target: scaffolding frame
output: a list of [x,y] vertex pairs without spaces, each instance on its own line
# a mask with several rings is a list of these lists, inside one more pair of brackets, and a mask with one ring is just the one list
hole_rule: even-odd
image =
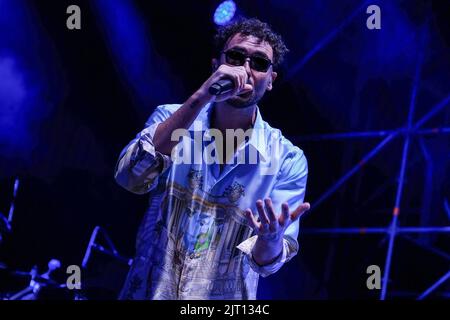
[[[340,133],[336,134],[313,135],[302,137],[296,137],[300,140],[305,141],[339,140],[346,139],[380,137],[385,137],[382,141],[362,157],[360,161],[343,175],[340,179],[320,196],[317,201],[313,202],[311,210],[315,209],[332,195],[357,172],[363,168],[370,160],[392,141],[399,136],[403,136],[404,140],[395,203],[392,212],[392,219],[389,227],[353,228],[316,228],[302,229],[303,234],[355,234],[359,235],[372,234],[386,234],[389,238],[389,242],[387,251],[381,290],[380,300],[385,300],[387,293],[389,276],[392,264],[392,259],[395,239],[397,235],[411,233],[415,234],[432,233],[450,233],[450,226],[422,227],[400,227],[398,222],[400,211],[400,207],[401,199],[404,187],[405,173],[408,160],[408,156],[409,146],[412,138],[421,137],[425,135],[444,135],[450,133],[450,127],[434,128],[420,128],[423,124],[437,113],[442,110],[450,104],[450,94],[431,108],[431,110],[415,123],[412,122],[415,106],[415,101],[420,73],[419,69],[422,62],[418,62],[411,101],[409,108],[407,126],[394,130]],[[450,278],[450,268],[449,271],[442,276],[425,291],[417,297],[418,301],[424,299]],[[450,261],[450,256],[445,257]]]
[[[392,130],[322,134],[292,137],[293,141],[315,141],[376,138],[384,139],[370,151],[364,155],[360,161],[343,175],[338,181],[324,192],[312,205],[310,211],[315,209],[333,194],[357,172],[363,168],[370,160],[392,141],[398,137],[404,137],[395,203],[393,208],[391,221],[389,227],[367,228],[302,228],[302,234],[335,234],[339,235],[346,234],[386,234],[389,240],[384,268],[380,300],[385,300],[387,295],[388,283],[392,262],[395,238],[400,234],[450,233],[450,226],[422,227],[399,227],[400,205],[404,188],[405,174],[408,161],[408,156],[411,140],[415,138],[419,138],[420,147],[428,163],[432,163],[421,137],[429,135],[445,135],[450,133],[450,127],[432,128],[423,128],[424,124],[431,118],[450,104],[450,93],[443,99],[429,110],[424,116],[414,123],[414,113],[422,66],[424,59],[424,50],[418,54],[417,63],[414,76],[407,122],[405,126]],[[318,42],[307,54],[296,63],[287,76],[287,80],[292,79],[305,64],[319,51],[329,43],[367,6],[368,1],[363,1],[361,5],[355,10],[339,25]],[[418,301],[424,299],[450,278],[450,270],[417,297]],[[418,35],[423,49],[426,49],[426,28]],[[450,261],[450,255],[432,247],[426,248]]]

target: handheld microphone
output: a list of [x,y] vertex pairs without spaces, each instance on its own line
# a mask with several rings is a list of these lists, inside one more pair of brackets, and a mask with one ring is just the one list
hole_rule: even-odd
[[234,83],[232,80],[228,79],[223,79],[219,80],[210,86],[209,91],[210,94],[213,95],[217,95],[215,96],[222,94],[232,91],[234,88]]

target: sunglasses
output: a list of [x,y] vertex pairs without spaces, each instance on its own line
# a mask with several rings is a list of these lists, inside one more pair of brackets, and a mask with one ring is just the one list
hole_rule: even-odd
[[259,56],[249,56],[242,52],[234,49],[232,49],[222,52],[225,54],[226,62],[231,65],[238,66],[243,66],[248,58],[250,59],[250,65],[251,69],[261,72],[266,72],[273,63],[269,59]]

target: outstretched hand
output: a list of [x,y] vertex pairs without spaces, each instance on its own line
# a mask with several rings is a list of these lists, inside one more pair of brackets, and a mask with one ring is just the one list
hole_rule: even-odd
[[296,209],[291,212],[289,211],[289,207],[287,203],[283,203],[281,206],[281,213],[277,215],[273,207],[271,199],[267,197],[264,201],[260,200],[255,201],[259,217],[259,222],[255,217],[251,209],[245,209],[245,215],[252,228],[254,229],[258,237],[270,242],[279,240],[283,237],[285,230],[303,214],[310,209],[310,204],[307,202],[300,204]]

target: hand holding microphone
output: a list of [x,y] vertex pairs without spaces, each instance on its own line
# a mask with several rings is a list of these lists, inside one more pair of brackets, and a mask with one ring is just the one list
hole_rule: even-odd
[[176,130],[180,128],[189,128],[200,112],[208,103],[224,101],[236,95],[253,92],[253,85],[246,83],[249,81],[247,72],[244,66],[231,66],[224,64],[216,68],[209,78],[203,83],[201,87],[190,96],[176,112],[172,114],[170,118],[160,124],[157,129],[153,138],[155,149],[161,153],[170,156],[174,147],[179,143],[172,140],[171,134]]
[[234,83],[231,79],[226,78],[224,79],[219,80],[211,85],[209,89],[209,94],[217,96],[232,91],[235,87]]
[[218,102],[226,100],[235,95],[245,93],[253,90],[253,86],[247,83],[248,77],[246,70],[243,66],[229,66],[224,64],[219,66],[202,87],[203,91],[207,91],[212,97],[212,101]]

